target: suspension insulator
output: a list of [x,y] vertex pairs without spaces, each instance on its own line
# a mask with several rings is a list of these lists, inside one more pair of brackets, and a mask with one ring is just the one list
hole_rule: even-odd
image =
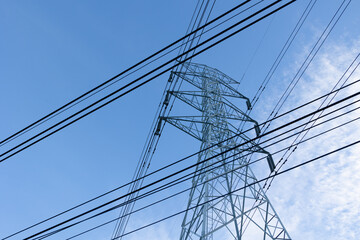
[[269,153],[269,155],[267,155],[267,161],[271,172],[273,172],[275,169],[275,165],[272,157]]
[[162,124],[162,118],[160,118],[158,123],[157,128],[155,132],[155,135],[160,135],[161,128]]
[[248,110],[251,110],[251,106],[250,99],[249,101],[247,98],[246,103]]
[[173,72],[171,72],[169,77],[168,82],[172,82],[173,78]]
[[259,126],[257,122],[256,124],[255,122],[254,127],[256,134],[257,138],[261,133],[261,131]]
[[163,104],[167,106],[169,103],[170,97],[170,93],[168,90],[167,93],[165,97],[165,99],[163,103]]

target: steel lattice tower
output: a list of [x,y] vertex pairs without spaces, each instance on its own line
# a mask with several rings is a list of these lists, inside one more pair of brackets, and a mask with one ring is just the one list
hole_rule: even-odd
[[[187,205],[187,210],[183,220],[180,239],[199,239],[203,240],[222,239],[290,239],[289,235],[264,192],[260,184],[249,185],[257,180],[248,163],[249,159],[243,156],[247,153],[256,153],[265,154],[271,171],[275,170],[271,155],[244,134],[240,133],[238,137],[226,140],[239,132],[234,123],[252,122],[255,126],[255,131],[258,136],[260,132],[257,122],[252,119],[231,102],[231,99],[241,99],[245,101],[248,108],[251,108],[249,99],[244,96],[235,89],[238,82],[217,70],[201,64],[185,63],[183,72],[172,72],[172,77],[176,75],[197,89],[193,91],[169,91],[164,103],[166,104],[171,95],[186,103],[197,110],[200,114],[196,116],[174,116],[162,117],[162,119],[197,139],[201,142],[201,150],[206,149],[211,146],[217,146],[201,152],[198,156],[198,163],[203,162],[196,167],[200,174],[194,175]],[[247,143],[239,148],[233,148],[242,141]],[[217,156],[208,161],[202,161],[213,156]],[[233,191],[245,186],[249,186],[237,191]],[[221,162],[216,165],[211,165],[217,162]]]

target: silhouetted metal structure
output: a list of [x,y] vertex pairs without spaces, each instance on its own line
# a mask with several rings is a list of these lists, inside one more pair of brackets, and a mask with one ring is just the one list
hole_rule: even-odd
[[[217,70],[204,65],[192,63],[184,63],[182,72],[172,72],[169,81],[174,77],[178,77],[192,85],[195,90],[187,91],[168,91],[164,104],[173,96],[197,110],[198,115],[191,116],[190,115],[161,117],[159,130],[163,120],[180,129],[201,142],[201,152],[198,156],[197,174],[194,175],[187,205],[187,210],[183,219],[180,239],[199,239],[203,240],[222,239],[290,239],[289,235],[264,192],[260,184],[251,184],[257,181],[255,176],[248,164],[248,158],[243,156],[248,153],[256,153],[265,154],[271,171],[275,168],[271,155],[244,134],[239,132],[239,125],[244,121],[254,123],[254,131],[257,136],[261,133],[257,122],[245,114],[242,110],[232,103],[235,98],[245,101],[247,108],[251,108],[249,99],[236,90],[238,82]],[[245,143],[240,147],[236,146],[241,142]]]

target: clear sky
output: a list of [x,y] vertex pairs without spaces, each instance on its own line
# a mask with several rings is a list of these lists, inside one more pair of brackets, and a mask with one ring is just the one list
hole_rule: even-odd
[[[1,140],[32,122],[113,76],[169,43],[184,35],[197,1],[147,1],[143,0],[125,1],[69,1],[36,1],[2,0],[0,4],[0,136]],[[134,171],[161,97],[168,76],[167,74],[36,145],[0,164],[0,238],[5,236],[129,181]],[[356,200],[360,195],[358,184],[360,180],[359,146],[343,153],[277,178],[268,192],[270,199],[293,239],[357,239],[360,234],[360,203]],[[310,1],[300,0],[294,5],[195,58],[194,62],[203,63],[218,69],[238,80],[245,74],[239,91],[252,98],[261,83],[306,5]],[[360,50],[360,15],[360,2],[353,0],[290,97],[283,110],[299,105],[330,90]],[[264,121],[342,1],[334,0],[319,0],[251,115],[260,122]],[[166,126],[151,168],[153,170],[198,150],[198,143],[170,126]],[[291,158],[285,168],[359,139],[359,123],[354,123],[339,131],[299,148]],[[176,239],[179,235],[181,216],[134,235],[130,235],[128,239],[139,239],[145,236],[149,239]],[[182,196],[176,200],[140,214],[129,227],[141,226],[168,214],[184,208],[186,196]],[[109,239],[114,225],[110,225],[77,239]],[[50,239],[61,239],[116,216],[116,211],[105,217]],[[239,1],[228,0],[216,2],[212,18],[218,15]],[[258,168],[259,175],[267,171],[267,165]],[[360,75],[358,70],[349,81]],[[275,155],[274,160],[278,161],[280,157]],[[2,152],[6,150],[5,146],[0,148]]]

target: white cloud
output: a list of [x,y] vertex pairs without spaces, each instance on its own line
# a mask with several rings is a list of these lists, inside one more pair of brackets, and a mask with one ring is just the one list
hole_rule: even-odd
[[[356,239],[360,234],[360,189],[357,184],[360,183],[360,146],[355,146],[327,157],[293,172],[280,177],[274,181],[273,185],[269,192],[270,198],[293,239]],[[357,54],[360,46],[360,40],[355,41],[338,43],[329,43],[325,49],[317,56],[300,82],[289,101],[288,109],[301,104],[330,91]],[[320,155],[360,139],[360,123],[356,122],[326,135],[299,146],[295,153],[290,158],[284,169],[290,166]],[[346,121],[359,116],[360,111],[356,111],[342,118],[311,131],[307,137],[325,130]],[[343,97],[360,90],[359,84],[344,91],[336,97],[335,101]],[[349,79],[348,83],[360,77],[359,70]],[[297,114],[301,115],[305,113],[303,111]],[[314,106],[311,111],[319,106]]]

